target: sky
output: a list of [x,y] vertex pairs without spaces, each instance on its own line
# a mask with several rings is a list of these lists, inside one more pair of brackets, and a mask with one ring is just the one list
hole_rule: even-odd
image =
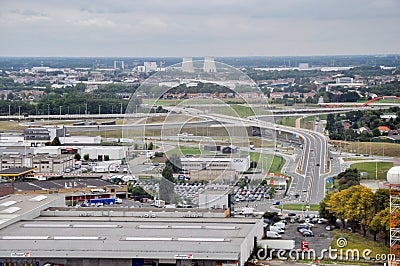
[[0,56],[6,56],[115,57],[136,57],[227,56],[282,56],[327,55],[392,54],[400,54],[400,0],[141,0],[33,0],[0,0]]

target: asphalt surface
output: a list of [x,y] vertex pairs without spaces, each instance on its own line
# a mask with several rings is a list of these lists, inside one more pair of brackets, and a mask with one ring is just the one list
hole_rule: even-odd
[[115,185],[116,184],[100,179],[93,179],[89,178],[85,179],[81,178],[77,178],[75,179],[70,179],[50,180],[42,181],[36,180],[20,182],[14,182],[15,191],[21,191],[44,190],[48,190],[70,188],[74,187],[75,188],[96,187],[111,185]]

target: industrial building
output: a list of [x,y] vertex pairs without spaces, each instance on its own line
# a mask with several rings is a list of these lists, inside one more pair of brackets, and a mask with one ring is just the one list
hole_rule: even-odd
[[30,146],[41,146],[45,144],[46,142],[50,142],[56,137],[66,136],[65,135],[65,128],[61,127],[52,127],[46,128],[40,127],[36,127],[34,128],[28,128],[24,130],[24,141]]
[[45,173],[58,173],[62,172],[66,169],[72,167],[74,164],[74,156],[69,154],[51,155],[53,154],[29,154],[25,155],[19,154],[10,154],[6,155],[0,155],[0,169],[2,170],[14,168],[21,168],[25,167],[37,169],[38,172]]
[[10,263],[19,265],[23,263],[29,263],[42,265],[46,262],[64,265],[182,265],[244,265],[255,246],[255,240],[263,235],[262,219],[235,218],[227,217],[225,211],[202,210],[156,209],[136,208],[138,209],[112,207],[108,208],[72,208],[62,207],[63,197],[54,195],[13,195],[0,200],[0,263]]
[[250,166],[250,155],[243,156],[237,155],[233,156],[229,156],[211,155],[213,156],[191,157],[185,157],[181,158],[182,169],[186,171],[199,170],[234,170],[238,172],[243,172],[248,170]]
[[125,157],[124,146],[80,146],[73,145],[69,146],[47,146],[34,148],[33,151],[34,154],[53,154],[51,155],[69,154],[67,153],[74,154],[78,153],[82,156],[88,154],[90,159],[102,161],[104,160],[105,155],[109,155],[108,156],[110,160],[120,160]]
[[212,190],[208,189],[203,191],[199,194],[199,208],[204,209],[221,209],[225,210],[229,208],[230,210],[231,206],[231,198],[230,190],[229,186],[219,186]]

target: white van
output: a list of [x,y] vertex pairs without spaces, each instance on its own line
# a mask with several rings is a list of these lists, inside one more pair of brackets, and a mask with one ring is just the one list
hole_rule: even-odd
[[276,226],[270,226],[270,229],[268,230],[275,232],[280,233],[278,234],[283,234],[284,232],[285,231],[281,228]]
[[277,222],[272,225],[280,228],[284,230],[285,228],[285,223],[281,222]]
[[282,237],[279,233],[272,231],[267,231],[266,233],[266,237],[268,238],[272,238],[276,239],[278,238],[282,238]]

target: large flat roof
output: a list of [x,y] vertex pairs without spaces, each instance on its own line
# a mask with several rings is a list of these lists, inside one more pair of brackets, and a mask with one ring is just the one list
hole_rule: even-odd
[[[51,258],[118,258],[181,259],[190,253],[193,259],[240,260],[243,245],[255,236],[262,236],[262,220],[251,218],[223,218],[204,211],[196,210],[186,211],[154,209],[154,213],[150,210],[136,210],[120,208],[75,208],[55,207],[47,210],[41,210],[41,215],[34,218],[18,220],[4,228],[0,228],[0,258],[10,258],[14,252],[29,252],[30,257]],[[193,216],[185,214],[194,214],[198,212],[201,216]],[[27,202],[25,208],[33,208]],[[139,215],[147,213],[155,215]]]
[[32,257],[67,257],[108,258],[112,257],[123,258],[157,258],[174,259],[175,255],[184,254],[193,254],[194,258],[201,259],[214,258],[239,260],[240,246],[255,225],[255,220],[232,219],[229,224],[226,223],[228,218],[214,219],[191,219],[187,220],[177,219],[148,220],[152,218],[132,218],[122,220],[116,217],[105,217],[94,220],[90,218],[82,219],[71,219],[71,217],[57,217],[57,221],[50,217],[41,217],[31,221],[21,221],[1,230],[0,244],[3,248],[0,252],[0,257],[8,257],[12,252],[21,251],[30,252]]
[[59,204],[64,204],[64,197],[60,195],[11,195],[0,198],[0,230],[4,227],[19,220],[28,218],[30,219],[39,215],[41,210],[48,208],[52,206],[62,206]]

